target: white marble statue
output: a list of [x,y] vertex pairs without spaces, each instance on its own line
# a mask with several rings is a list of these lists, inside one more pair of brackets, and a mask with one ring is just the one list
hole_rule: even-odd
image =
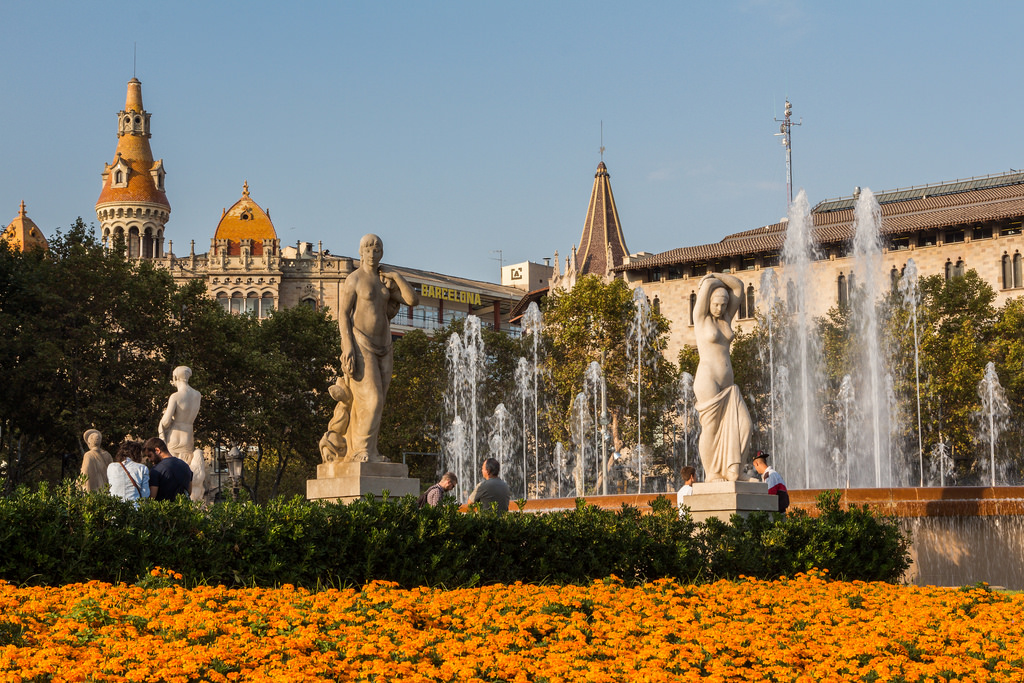
[[83,438],[89,449],[84,455],[80,473],[85,476],[82,486],[86,492],[99,491],[107,492],[108,484],[106,471],[108,466],[112,461],[112,457],[107,451],[101,448],[102,442],[102,435],[97,429],[89,429],[84,433]]
[[740,477],[742,463],[750,444],[753,425],[739,389],[734,382],[734,375],[730,357],[730,345],[735,335],[730,324],[739,309],[741,298],[744,294],[742,282],[736,277],[721,273],[707,274],[701,281],[693,313],[694,327],[699,359],[693,385],[701,429],[698,448],[707,481],[737,481]]
[[165,442],[170,453],[186,462],[191,462],[194,444],[193,424],[199,410],[201,399],[200,393],[188,384],[192,371],[187,366],[179,366],[173,371],[171,384],[176,387],[176,391],[170,397],[165,411],[159,423],[158,433],[161,439]]
[[193,474],[191,491],[190,496],[193,501],[203,502],[207,489],[206,483],[207,477],[207,464],[204,457],[204,452],[202,448],[195,448],[192,454],[191,459],[188,463]]
[[393,355],[390,322],[402,303],[414,307],[418,302],[418,294],[400,274],[380,267],[383,250],[382,240],[377,235],[367,234],[360,240],[360,263],[358,268],[346,277],[340,297],[339,325],[341,336],[341,362],[352,397],[345,460],[356,462],[386,461],[378,452],[378,440],[382,410],[391,378]]

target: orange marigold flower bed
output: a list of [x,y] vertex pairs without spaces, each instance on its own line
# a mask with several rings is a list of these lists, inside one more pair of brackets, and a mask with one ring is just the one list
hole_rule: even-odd
[[1020,681],[1024,675],[1024,595],[994,593],[982,588],[956,589],[826,581],[819,573],[771,582],[747,580],[692,586],[665,580],[631,588],[614,578],[583,586],[498,585],[458,590],[424,589],[403,590],[382,581],[358,590],[253,589],[150,587],[92,582],[55,588],[19,588],[0,581],[0,683],[39,681],[550,681],[892,681]]

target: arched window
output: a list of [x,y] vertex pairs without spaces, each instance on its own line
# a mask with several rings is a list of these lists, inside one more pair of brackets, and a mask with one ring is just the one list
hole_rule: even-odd
[[122,171],[118,170],[115,175],[115,181],[117,184],[121,184],[125,181],[123,179],[124,175]]
[[788,280],[786,285],[787,307],[787,311],[790,313],[798,312],[797,288],[795,284],[792,280]]
[[1013,256],[1013,280],[1015,288],[1019,288],[1024,287],[1024,262],[1024,258],[1019,251]]
[[689,299],[690,301],[689,312],[690,310],[689,321],[690,326],[694,326],[694,311],[696,303],[696,293],[692,291]]
[[660,298],[656,295],[652,303],[652,310],[656,313],[660,313]]
[[317,309],[317,303],[315,299],[311,297],[301,299],[300,304],[306,306],[315,310]]
[[741,319],[748,318],[748,313],[746,303],[746,297],[741,295],[739,303],[738,317]]
[[747,310],[749,317],[753,317],[755,313],[755,294],[754,289],[752,284],[748,286],[746,292]]
[[250,292],[245,299],[245,314],[258,315],[259,313],[259,303],[260,299],[256,293]]
[[1009,289],[1014,287],[1013,278],[1012,259],[1006,252],[1002,257],[1002,284],[1004,289]]
[[840,307],[847,307],[849,303],[849,295],[847,283],[847,279],[841,272],[837,280],[837,302]]
[[232,294],[230,312],[234,314],[242,314],[244,305],[243,302],[243,298],[241,293],[236,292]]
[[141,253],[143,258],[153,258],[154,255],[153,250],[153,239],[151,234],[151,230],[146,228],[142,236],[142,246]]
[[899,270],[893,265],[890,272],[890,283],[891,291],[895,293],[898,287],[899,274]]
[[963,277],[965,274],[965,264],[962,259],[958,259],[954,267],[954,277]]
[[947,281],[951,279],[953,275],[953,266],[952,261],[948,260],[945,264],[944,271],[944,276]]
[[140,237],[138,228],[132,227],[129,231],[128,242],[129,258],[138,258],[140,255]]
[[224,292],[218,293],[216,298],[217,302],[225,311],[230,312],[230,300]]
[[264,318],[268,317],[274,309],[274,298],[272,293],[264,293],[261,299],[260,306],[260,317]]

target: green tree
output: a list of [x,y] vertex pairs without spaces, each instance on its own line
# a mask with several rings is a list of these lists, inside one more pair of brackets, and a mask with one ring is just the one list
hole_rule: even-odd
[[49,255],[2,252],[0,271],[7,281],[0,287],[6,293],[0,308],[0,356],[4,361],[4,386],[0,395],[0,407],[8,436],[3,443],[8,463],[8,486],[36,475],[54,477],[55,457],[82,453],[81,433],[94,426],[102,431],[109,444],[128,434],[147,434],[155,430],[159,404],[166,385],[154,379],[170,375],[162,370],[171,299],[175,289],[169,274],[144,261],[128,261],[116,245],[108,254],[80,218],[65,233],[58,232],[50,241]]
[[973,471],[976,459],[972,413],[977,410],[978,400],[976,388],[983,375],[996,320],[996,312],[993,306],[995,294],[990,285],[980,278],[973,269],[964,275],[947,280],[938,274],[921,280],[922,312],[920,324],[922,371],[926,379],[922,385],[923,411],[932,418],[924,425],[926,454],[940,440],[950,445],[961,481]]
[[[632,290],[620,279],[605,283],[596,276],[585,276],[578,279],[572,291],[557,290],[549,295],[543,308],[546,332],[550,342],[548,365],[554,396],[555,409],[548,416],[553,438],[565,442],[570,432],[568,421],[573,399],[582,388],[586,369],[592,361],[603,362],[613,437],[628,443],[637,443],[636,400],[635,390],[636,374],[635,360],[629,357],[629,326],[635,315]],[[661,352],[666,345],[669,322],[659,313],[652,311],[653,345],[645,351],[653,361],[653,366],[646,366],[642,380],[642,402],[650,408],[644,414],[642,441],[645,445],[664,442],[666,408],[674,404],[678,372],[675,366],[664,358]]]
[[992,349],[991,354],[999,372],[1000,380],[1013,411],[1015,419],[1011,420],[1009,433],[1004,436],[1003,441],[1007,448],[1012,467],[1019,475],[1024,474],[1024,420],[1021,415],[1024,404],[1024,334],[1024,297],[1017,297],[1007,301],[999,311],[993,327]]

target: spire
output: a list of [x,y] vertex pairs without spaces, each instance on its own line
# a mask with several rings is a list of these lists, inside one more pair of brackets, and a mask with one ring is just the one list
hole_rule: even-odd
[[625,243],[610,183],[610,178],[603,160],[598,165],[579,249],[574,258],[576,272],[580,275],[593,273],[603,276],[613,268],[622,264],[625,256],[629,253]]
[[164,182],[166,173],[161,159],[155,160],[150,145],[150,114],[144,110],[140,81],[134,77],[128,81],[124,109],[117,113],[117,144],[112,162],[105,165],[101,175],[101,191],[95,207],[97,216],[100,221],[103,241],[110,245],[119,237],[123,239],[131,258],[163,258],[164,227],[169,219],[170,209]]
[[141,83],[137,78],[133,77],[128,83],[128,88],[126,97],[126,101],[124,109],[127,112],[144,112],[142,100]]

